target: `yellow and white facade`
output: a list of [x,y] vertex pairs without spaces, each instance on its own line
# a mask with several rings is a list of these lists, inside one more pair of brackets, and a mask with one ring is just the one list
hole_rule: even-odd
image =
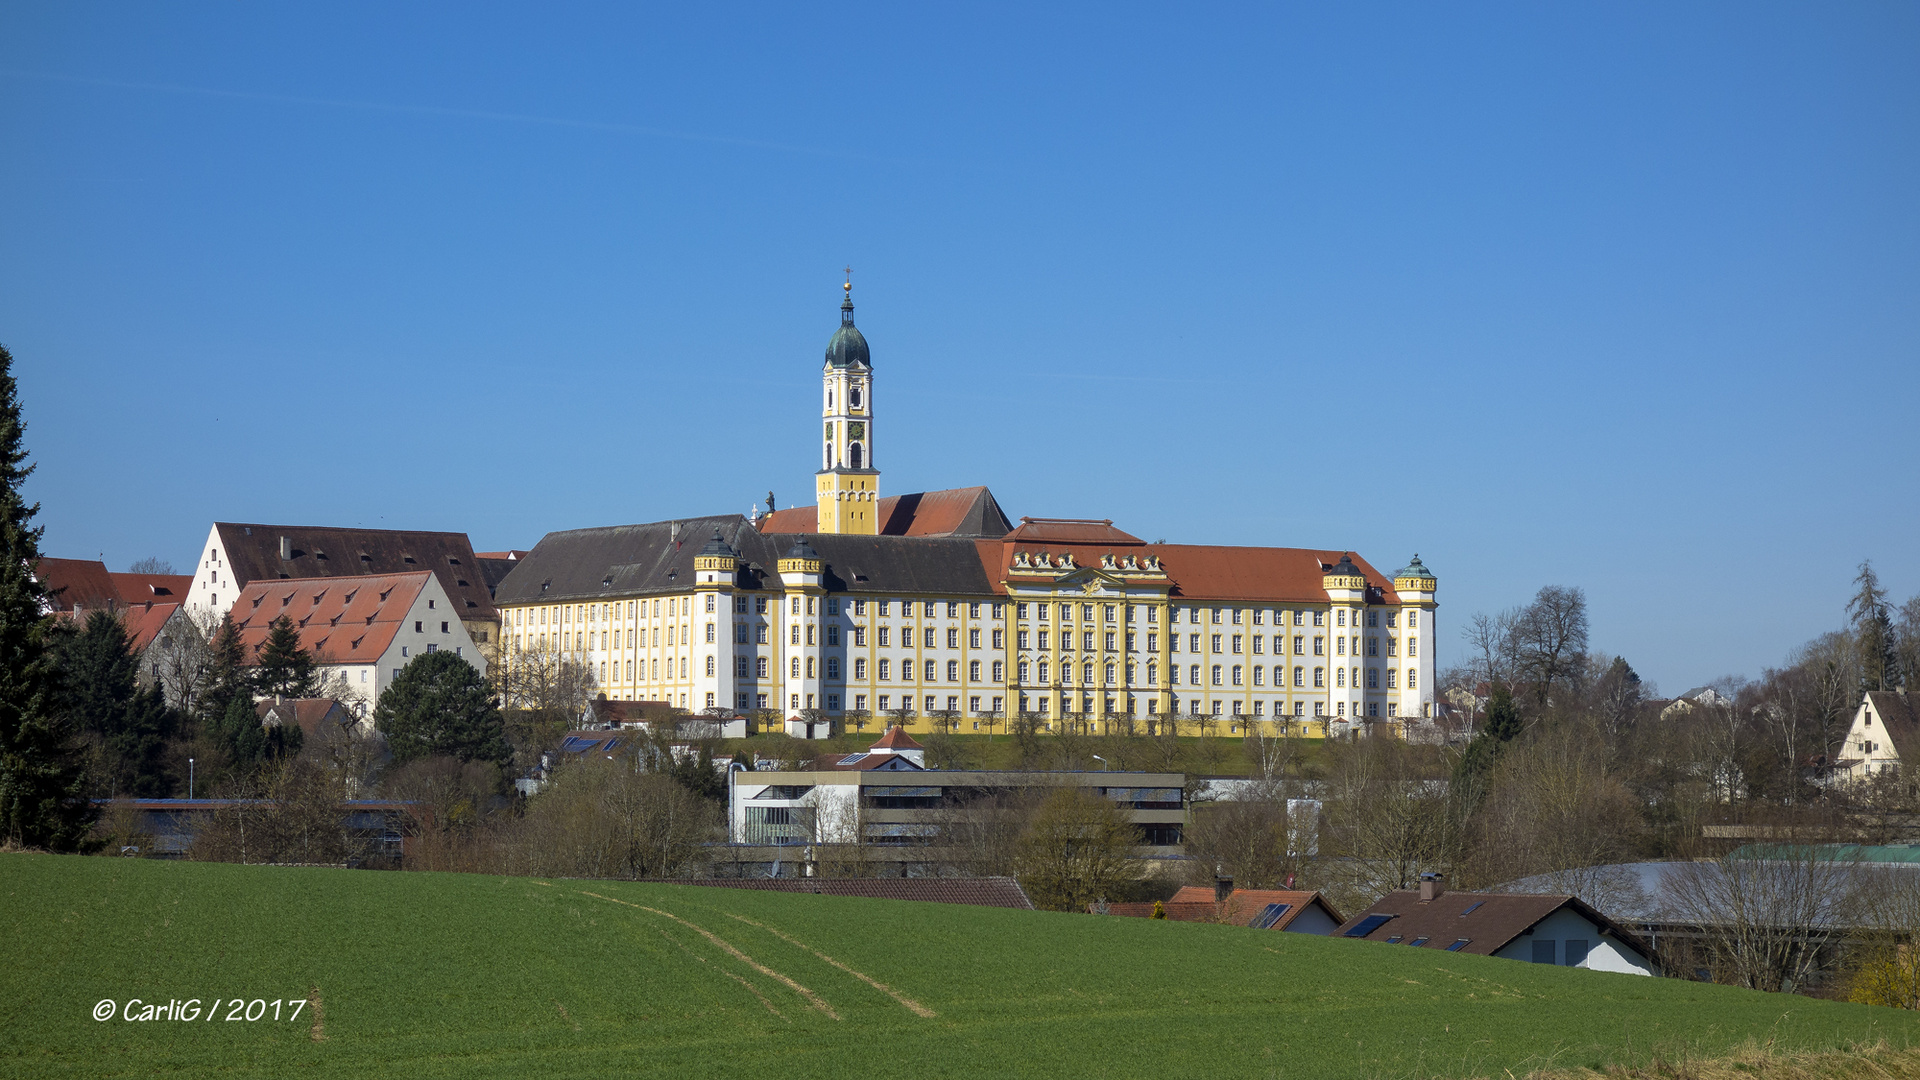
[[983,488],[882,499],[874,456],[873,368],[865,339],[853,325],[850,289],[822,373],[823,438],[813,514],[734,515],[548,534],[495,591],[508,655],[553,651],[587,665],[606,696],[786,719],[802,714],[861,727],[905,719],[910,729],[994,730],[1023,715],[1047,730],[1144,731],[1328,734],[1348,722],[1429,717],[1435,698],[1436,579],[1417,558],[1389,579],[1348,551],[1148,544],[1100,520],[1026,519],[1011,527]]

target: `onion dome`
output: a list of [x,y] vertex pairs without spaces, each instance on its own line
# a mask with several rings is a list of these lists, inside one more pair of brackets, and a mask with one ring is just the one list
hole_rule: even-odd
[[1409,565],[1396,572],[1394,579],[1394,585],[1397,592],[1409,594],[1418,593],[1433,593],[1437,586],[1437,580],[1431,571],[1425,567],[1416,553]]
[[1433,574],[1425,567],[1416,552],[1408,566],[1396,572],[1395,578],[1434,578]]
[[717,526],[711,537],[697,555],[730,558],[737,557],[737,553],[723,538],[721,530]]
[[870,368],[870,352],[868,344],[862,333],[855,326],[850,292],[851,286],[850,280],[843,287],[846,296],[841,307],[841,325],[830,340],[825,353],[826,365],[836,368]]
[[803,559],[816,560],[820,557],[803,538],[796,542],[783,557],[789,559]]

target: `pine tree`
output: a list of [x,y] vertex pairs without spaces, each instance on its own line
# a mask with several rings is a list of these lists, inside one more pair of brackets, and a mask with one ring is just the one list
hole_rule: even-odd
[[460,760],[493,762],[505,768],[513,753],[505,735],[504,722],[492,696],[478,672],[465,659],[448,652],[436,652],[413,658],[382,694],[373,714],[376,727],[387,737],[396,765],[429,756],[450,756]]
[[1847,611],[1853,626],[1860,659],[1862,689],[1868,691],[1896,689],[1900,683],[1899,642],[1893,628],[1885,590],[1881,587],[1869,561],[1863,561],[1855,580],[1856,592],[1849,601]]
[[1496,681],[1491,688],[1485,725],[1469,744],[1456,765],[1453,786],[1462,807],[1469,808],[1476,807],[1485,791],[1487,780],[1506,746],[1523,731],[1524,723],[1507,683]]
[[87,799],[84,751],[73,740],[58,698],[58,678],[47,649],[52,617],[44,614],[48,595],[31,573],[39,561],[42,529],[31,524],[40,506],[25,504],[19,487],[34,468],[28,464],[11,354],[0,345],[0,839],[25,846],[64,850],[79,850],[98,811]]
[[55,653],[62,679],[65,710],[75,730],[98,741],[103,772],[94,778],[96,794],[108,796],[165,797],[171,793],[175,780],[167,774],[163,760],[168,739],[175,733],[177,717],[156,688],[137,685],[138,663],[120,619],[106,611],[93,611],[81,633],[65,635]]
[[312,657],[302,649],[297,628],[288,616],[282,615],[269,623],[269,635],[259,651],[257,665],[254,675],[254,688],[259,695],[298,698],[312,696],[314,682]]

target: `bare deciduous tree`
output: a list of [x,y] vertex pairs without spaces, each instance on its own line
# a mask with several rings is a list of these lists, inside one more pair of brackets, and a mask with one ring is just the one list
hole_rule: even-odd
[[1662,896],[1668,918],[1704,928],[1701,943],[1715,969],[1716,979],[1759,990],[1789,992],[1812,976],[1828,958],[1827,946],[1860,915],[1862,896],[1856,891],[1855,864],[1825,845],[1785,845],[1766,852],[1766,857],[1727,856],[1715,861],[1682,863],[1664,878]]
[[1030,827],[1020,841],[1017,850],[1018,878],[1036,906],[1046,910],[1083,911],[1090,902],[1112,895],[1121,884],[1139,877],[1136,850],[1140,837],[1128,814],[1111,801],[1077,787],[1061,787],[1048,794],[1035,811]]

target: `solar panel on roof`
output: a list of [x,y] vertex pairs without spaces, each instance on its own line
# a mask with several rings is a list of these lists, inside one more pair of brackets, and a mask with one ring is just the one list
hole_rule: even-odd
[[1366,917],[1359,923],[1345,932],[1343,936],[1350,937],[1366,937],[1396,916],[1389,914],[1374,914]]
[[1258,916],[1250,925],[1253,929],[1269,929],[1290,910],[1291,905],[1282,903],[1267,904]]

